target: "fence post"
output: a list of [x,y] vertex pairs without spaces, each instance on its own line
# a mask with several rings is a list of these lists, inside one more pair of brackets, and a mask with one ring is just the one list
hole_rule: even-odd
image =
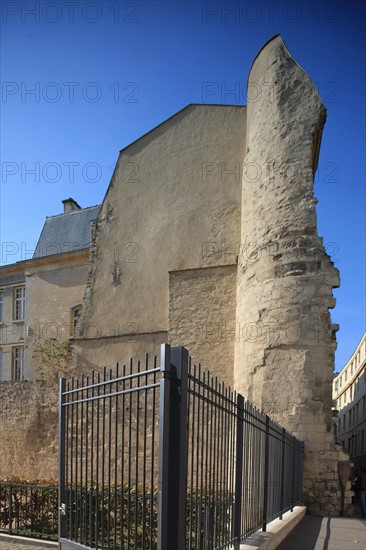
[[239,550],[240,545],[241,525],[242,492],[243,464],[243,437],[244,415],[244,397],[238,393],[237,398],[237,414],[236,447],[235,470],[235,496],[234,507],[233,528],[234,550]]
[[281,521],[283,516],[284,502],[284,485],[285,463],[285,452],[286,436],[286,432],[285,428],[282,428],[282,442],[281,447],[282,451],[281,458],[281,473],[280,506],[280,514],[279,518]]
[[8,520],[9,530],[9,534],[11,534],[12,530],[12,499],[12,487],[10,484],[9,488],[8,503]]
[[266,531],[267,521],[268,492],[269,463],[269,425],[270,419],[268,415],[266,415],[266,420],[265,443],[265,453],[264,476],[264,482],[263,505],[263,522],[262,529],[264,533]]
[[188,351],[184,348],[172,348],[167,344],[162,344],[161,349],[161,368],[162,378],[160,384],[159,456],[158,524],[158,550],[171,550],[185,547],[187,471],[187,443],[188,383]]
[[65,485],[66,481],[65,462],[65,420],[66,412],[64,404],[65,400],[64,397],[64,393],[66,390],[66,379],[60,377],[59,396],[59,490],[58,501],[59,511],[58,515],[59,521],[58,523],[59,547],[61,547],[60,538],[65,538],[66,534],[66,490]]
[[296,437],[292,435],[293,456],[292,469],[292,474],[291,495],[291,512],[293,512],[294,504],[294,494],[295,478],[296,458]]

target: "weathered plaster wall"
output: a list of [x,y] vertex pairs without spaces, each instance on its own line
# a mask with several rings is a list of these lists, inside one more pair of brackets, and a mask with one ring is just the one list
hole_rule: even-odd
[[88,271],[88,258],[86,255],[85,262],[62,265],[46,267],[38,271],[29,273],[26,279],[27,301],[27,318],[28,324],[32,329],[33,334],[38,338],[56,338],[62,340],[68,339],[72,331],[71,308],[82,303]]
[[4,382],[0,384],[0,479],[13,476],[20,476],[24,478],[34,479],[57,478],[58,474],[58,383],[39,381],[35,382],[25,381],[23,382]]
[[27,368],[26,378],[31,379],[38,379],[39,375],[37,362],[33,356],[34,342],[54,338],[60,341],[68,340],[73,331],[72,308],[82,303],[88,271],[88,251],[86,251],[83,258],[70,262],[60,262],[56,264],[45,265],[40,268],[34,268],[26,275],[26,323],[29,332],[26,340],[25,361]]
[[338,479],[338,460],[347,457],[333,444],[332,423],[332,384],[337,326],[331,324],[329,309],[335,306],[331,288],[339,286],[339,275],[325,251],[317,232],[313,182],[321,133],[325,118],[325,108],[310,78],[293,60],[280,37],[275,37],[263,48],[255,60],[250,73],[248,87],[253,83],[269,93],[262,93],[258,101],[248,104],[247,151],[245,164],[258,166],[260,176],[243,182],[241,250],[238,269],[237,318],[240,334],[235,351],[234,387],[300,439],[305,440],[305,498],[310,511],[323,514],[340,511],[340,489]]
[[154,354],[160,354],[160,344],[168,342],[168,333],[164,331],[160,332],[141,334],[133,332],[123,336],[113,335],[113,331],[108,337],[97,336],[100,325],[96,324],[93,326],[91,323],[88,328],[89,337],[84,339],[71,339],[72,352],[73,356],[72,363],[70,366],[71,371],[78,377],[81,373],[90,374],[92,369],[101,370],[104,366],[110,369],[114,369],[117,362],[121,365],[124,361],[128,361],[130,357],[139,358],[144,358],[145,353]]
[[233,386],[233,369],[235,334],[236,284],[237,268],[235,264],[226,266],[171,272],[169,276],[169,343],[174,346],[185,346],[189,351],[193,361],[200,364],[205,371],[209,371],[226,384]]
[[80,334],[85,337],[86,324],[107,322],[119,327],[120,334],[129,334],[132,327],[141,333],[167,331],[169,306],[168,271],[199,268],[205,265],[233,263],[233,255],[207,253],[207,243],[220,244],[240,241],[241,165],[244,158],[246,109],[242,107],[203,105],[190,105],[122,151],[97,221],[92,251],[92,262],[84,302],[84,312],[80,325]]

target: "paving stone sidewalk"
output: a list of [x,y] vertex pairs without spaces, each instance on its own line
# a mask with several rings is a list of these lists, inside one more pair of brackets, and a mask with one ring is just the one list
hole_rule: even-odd
[[359,518],[324,518],[309,516],[305,516],[299,524],[281,544],[276,550],[366,550],[366,520]]

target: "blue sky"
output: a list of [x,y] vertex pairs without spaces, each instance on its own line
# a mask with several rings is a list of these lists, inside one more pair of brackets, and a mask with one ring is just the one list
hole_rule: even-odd
[[[120,149],[190,103],[219,103],[246,104],[246,81],[252,60],[262,45],[275,34],[281,33],[292,55],[313,79],[328,110],[315,186],[319,230],[328,251],[341,273],[341,288],[335,291],[337,305],[332,314],[333,321],[340,324],[336,365],[339,370],[353,351],[365,328],[365,33],[365,3],[361,1],[289,1],[273,0],[232,2],[158,1],[11,1],[1,1],[2,36],[1,41],[2,90],[1,103],[1,222],[2,264],[31,258],[45,217],[62,212],[61,200],[71,196],[83,207],[101,203]],[[206,94],[207,82],[214,92]]]

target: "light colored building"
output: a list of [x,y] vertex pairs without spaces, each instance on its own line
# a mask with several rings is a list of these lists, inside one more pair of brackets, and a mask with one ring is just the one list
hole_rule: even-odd
[[[77,333],[72,340],[74,366],[79,370],[87,366],[113,366],[131,356],[140,357],[146,352],[155,352],[161,342],[188,347],[194,361],[242,394],[305,443],[304,498],[309,510],[318,514],[341,513],[341,493],[338,468],[349,465],[347,455],[334,443],[332,387],[337,325],[332,323],[329,310],[336,305],[332,290],[340,285],[339,274],[325,250],[317,229],[314,181],[326,112],[324,105],[310,77],[294,60],[280,37],[275,35],[254,58],[247,84],[257,91],[257,97],[246,106],[214,105],[189,105],[121,151],[95,226],[91,248],[89,274]],[[345,498],[349,503],[351,495],[346,489]]]
[[[244,106],[216,105],[189,105],[122,150],[93,228],[88,273],[86,264],[66,266],[65,275],[70,267],[70,289],[77,289],[74,296],[60,283],[48,280],[49,276],[59,277],[57,265],[43,276],[32,272],[33,282],[25,280],[25,298],[35,305],[30,319],[44,325],[57,318],[59,323],[69,320],[72,307],[80,315],[74,337],[70,339],[73,355],[72,368],[88,371],[156,351],[163,342],[187,347],[194,361],[239,392],[305,443],[304,500],[310,512],[322,515],[337,514],[351,502],[352,493],[340,485],[339,471],[349,469],[348,457],[334,441],[332,387],[337,325],[332,323],[329,310],[336,306],[332,290],[340,285],[339,276],[318,235],[314,183],[326,109],[309,75],[294,60],[279,35],[266,42],[254,59],[247,84],[258,92],[256,98]],[[13,297],[13,311],[21,310],[22,293]],[[19,356],[13,360],[13,373],[18,373]],[[80,269],[80,285],[74,282],[76,268]],[[40,303],[47,290],[51,294]],[[64,216],[79,215],[73,211]],[[57,315],[51,312],[57,304]],[[86,281],[84,294],[82,280]]]
[[333,383],[333,398],[336,403],[336,407],[338,411],[338,422],[336,426],[336,435],[338,444],[342,446],[344,450],[348,452],[356,470],[359,470],[361,466],[366,467],[366,331],[360,341],[355,351],[340,373],[335,376]]
[[91,222],[96,219],[99,210],[99,206],[82,209],[73,199],[65,199],[64,204],[64,213],[46,218],[35,252],[31,259],[0,267],[0,381],[32,379],[37,377],[33,353],[35,343],[53,339],[66,342],[72,335],[79,315],[87,278],[91,227]]

